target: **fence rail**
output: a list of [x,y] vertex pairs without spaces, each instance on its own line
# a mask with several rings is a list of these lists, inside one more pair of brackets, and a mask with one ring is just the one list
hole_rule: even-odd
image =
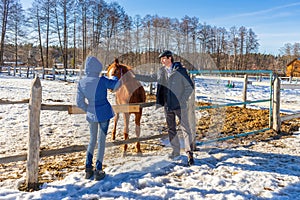
[[292,114],[281,117],[280,116],[280,120],[281,122],[286,121],[297,118],[300,118],[300,113],[295,113],[297,114]]
[[[83,151],[87,149],[87,145],[72,145],[70,146],[61,148],[45,150],[40,150],[39,153],[40,157],[46,157],[51,156],[60,155],[68,153],[71,153]],[[159,139],[167,136],[166,132],[162,134],[149,136],[145,137],[135,138],[130,138],[127,140],[118,140],[106,143],[106,147],[110,147],[139,142],[150,140]],[[13,162],[22,161],[26,161],[27,159],[27,153],[23,153],[25,154],[22,154],[10,156],[0,158],[0,162],[1,164]]]
[[65,76],[69,74],[70,75],[78,75],[84,72],[79,69],[70,69],[54,68],[56,67],[50,68],[46,68],[31,66],[0,66],[0,71],[1,73],[5,73],[8,75],[17,76],[17,75],[21,76],[25,75],[27,78],[31,78],[36,76],[37,74],[42,76],[42,78],[54,80],[57,79],[57,75],[63,75]]
[[4,100],[0,99],[0,105],[3,104],[20,104],[29,103],[29,99],[19,100],[18,101]]

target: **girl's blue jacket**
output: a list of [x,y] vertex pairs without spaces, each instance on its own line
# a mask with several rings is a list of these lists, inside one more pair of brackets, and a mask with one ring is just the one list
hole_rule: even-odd
[[106,121],[110,119],[114,116],[114,113],[111,105],[107,98],[107,90],[110,89],[114,90],[119,87],[120,83],[116,77],[110,79],[105,76],[98,77],[102,69],[102,64],[94,57],[92,57],[87,59],[86,63],[85,68],[86,77],[80,80],[77,87],[77,95],[76,102],[77,106],[86,112],[86,117],[87,121],[92,122],[102,122]]

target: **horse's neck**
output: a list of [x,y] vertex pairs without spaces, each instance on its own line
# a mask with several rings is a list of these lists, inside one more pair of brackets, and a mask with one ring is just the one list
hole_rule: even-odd
[[141,86],[140,82],[135,79],[131,77],[127,77],[125,81],[124,79],[123,86],[129,90],[135,90],[139,87]]
[[119,98],[125,99],[129,99],[132,94],[141,86],[140,82],[135,79],[132,77],[122,77],[124,78],[120,87],[117,91]]

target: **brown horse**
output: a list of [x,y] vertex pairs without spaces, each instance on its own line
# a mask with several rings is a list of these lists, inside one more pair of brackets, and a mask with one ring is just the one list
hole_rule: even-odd
[[[132,69],[129,66],[119,63],[118,59],[115,59],[114,63],[113,63],[108,67],[107,72],[108,76],[115,76],[120,79],[122,83],[119,89],[115,92],[116,100],[116,105],[124,104],[137,103],[141,103],[146,101],[146,96],[145,91],[143,87],[140,82],[133,77],[131,72],[128,72]],[[125,126],[124,129],[124,138],[126,141],[129,137],[128,135],[129,129],[129,123],[130,113],[135,115],[135,125],[136,138],[140,137],[140,122],[142,114],[142,108],[140,108],[139,112],[129,113],[123,113]],[[119,113],[116,113],[114,120],[114,125],[112,133],[112,140],[115,140],[116,128],[119,117]],[[136,152],[141,153],[140,143],[138,141],[136,144]],[[127,149],[127,145],[125,143],[123,152],[125,156]]]

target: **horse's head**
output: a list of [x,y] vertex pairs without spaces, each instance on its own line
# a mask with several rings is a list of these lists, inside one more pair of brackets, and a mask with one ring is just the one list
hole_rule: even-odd
[[115,76],[119,79],[131,69],[130,67],[123,64],[120,64],[118,60],[119,59],[115,59],[114,63],[113,63],[108,67],[107,72],[107,73],[109,77],[114,76]]

